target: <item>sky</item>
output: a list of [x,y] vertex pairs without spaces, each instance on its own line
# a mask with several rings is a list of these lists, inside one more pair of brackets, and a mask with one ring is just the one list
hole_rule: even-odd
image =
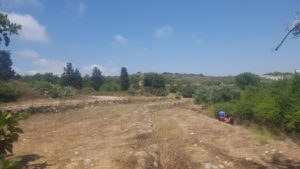
[[276,53],[274,49],[295,19],[295,15],[300,9],[300,0],[294,0],[191,0],[97,0],[0,0],[0,11],[7,14],[11,21],[22,25],[22,29],[18,36],[11,37],[11,43],[9,47],[1,45],[1,49],[10,50],[14,68],[17,73],[24,75],[49,72],[60,75],[67,62],[71,62],[75,68],[79,69],[82,75],[90,74],[93,67],[99,67],[104,75],[119,75],[121,67],[127,67],[129,73],[144,72],[156,72],[191,73],[218,76],[236,75],[243,72],[250,72],[261,74],[277,71],[286,72],[292,72],[296,69],[300,69],[300,38],[289,38]]

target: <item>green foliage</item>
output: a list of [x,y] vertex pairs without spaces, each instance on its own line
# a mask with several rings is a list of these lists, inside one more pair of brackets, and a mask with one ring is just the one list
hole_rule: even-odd
[[0,13],[0,34],[3,36],[0,36],[0,43],[4,40],[5,47],[6,46],[8,46],[10,42],[9,34],[10,35],[18,35],[18,31],[21,30],[21,25],[19,25],[15,23],[11,23],[8,19],[8,15],[6,14]]
[[[15,78],[15,73],[13,69],[12,71],[12,62],[10,56],[10,52],[6,51],[2,51],[4,50],[0,51],[0,81],[5,81],[10,80]],[[1,12],[0,15],[1,17]]]
[[[254,87],[254,86],[246,88],[240,98],[240,99],[232,103],[228,103],[231,111],[237,118],[244,120],[253,121],[261,125],[267,126],[269,128],[278,131],[290,133],[294,132],[299,133],[300,131],[300,93],[299,89],[300,81],[300,76],[297,74],[290,79],[286,79],[277,81],[273,81],[272,83],[264,84]],[[226,108],[222,108],[223,110]]]
[[237,99],[240,97],[240,92],[238,88],[233,85],[228,85],[220,84],[222,85],[214,86],[202,86],[197,89],[195,94],[194,99],[195,103],[199,103],[210,104],[220,102],[225,102]]
[[128,74],[127,69],[126,67],[122,67],[121,70],[120,81],[121,85],[121,89],[124,91],[129,89],[129,78]]
[[18,141],[19,135],[19,134],[24,133],[22,129],[17,127],[19,123],[20,120],[24,119],[29,116],[28,115],[27,113],[20,113],[16,115],[13,115],[3,110],[0,110],[0,168],[8,168],[6,169],[12,168],[21,160],[18,158],[7,158],[8,153],[13,153],[13,143],[17,141]]
[[100,91],[107,92],[114,92],[121,91],[120,80],[119,78],[115,77],[106,77],[103,84],[100,89]]
[[10,84],[12,83],[3,82],[1,83],[0,84],[0,102],[8,102],[15,101],[19,98],[21,97],[21,93],[18,88],[14,88],[14,86]]
[[58,98],[65,98],[72,97],[74,94],[74,92],[72,88],[68,86],[58,86],[60,85],[53,84],[46,82],[36,82],[34,86],[35,89],[41,92],[41,94],[47,97]]
[[260,77],[254,74],[249,72],[244,72],[246,73],[242,73],[235,77],[235,81],[237,85],[238,86],[242,89],[244,89],[248,86],[256,86],[260,84]]
[[181,94],[184,98],[192,98],[195,92],[196,88],[195,86],[187,85],[179,87],[179,89],[178,89]]
[[65,86],[70,86],[74,87],[78,89],[81,89],[83,86],[83,81],[80,73],[78,69],[76,68],[74,71],[72,64],[73,63],[67,63],[66,67],[64,67],[64,71],[62,75],[61,76],[62,84]]
[[146,87],[161,88],[165,88],[166,84],[165,80],[163,76],[155,73],[146,73],[144,76],[144,86]]
[[145,87],[144,89],[146,93],[151,93],[152,95],[159,96],[166,96],[168,94],[168,90],[167,92],[166,88],[157,88],[149,87]]
[[176,92],[175,99],[180,100],[181,98],[181,94],[178,92],[177,94]]
[[178,89],[178,88],[175,84],[171,84],[168,88],[169,92],[172,93],[177,93]]
[[8,158],[4,159],[5,158],[0,159],[0,168],[3,169],[13,169],[20,163],[22,159],[18,157],[12,157]]
[[129,81],[131,88],[136,89],[140,89],[140,76],[138,75],[132,75],[131,77],[130,75],[130,80]]
[[36,74],[31,76],[23,76],[20,80],[24,82],[33,84],[34,83],[38,81],[42,81],[47,82],[53,84],[59,84],[60,80],[60,78],[58,76],[48,72],[48,73],[41,74],[39,73]]
[[144,75],[144,87],[145,91],[154,95],[159,96],[165,96],[169,93],[168,92],[166,88],[165,80],[163,76],[155,73],[148,73]]
[[95,67],[93,69],[91,80],[91,84],[94,89],[94,90],[99,91],[100,88],[104,81],[104,79],[101,72],[99,68]]

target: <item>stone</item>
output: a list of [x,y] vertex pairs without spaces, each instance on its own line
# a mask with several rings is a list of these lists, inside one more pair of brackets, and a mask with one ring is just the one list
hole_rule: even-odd
[[204,165],[204,169],[217,169],[217,166],[214,165],[210,163],[205,163]]
[[217,166],[222,169],[224,168],[224,166],[220,164],[220,165]]
[[93,162],[89,159],[85,159],[84,161],[84,165],[87,166],[91,165],[91,162]]
[[251,161],[254,160],[250,157],[247,157],[246,160],[247,161]]

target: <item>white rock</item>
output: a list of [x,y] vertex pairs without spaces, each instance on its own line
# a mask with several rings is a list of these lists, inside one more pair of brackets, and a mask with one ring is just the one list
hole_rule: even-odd
[[190,135],[194,135],[193,131],[192,133],[191,131]]
[[155,161],[154,160],[153,166],[157,168],[158,166],[157,162]]
[[77,151],[75,151],[74,154],[77,155],[80,153]]
[[252,161],[252,158],[248,157],[245,159],[248,161]]
[[89,166],[91,164],[91,160],[89,159],[85,159],[84,161],[84,165],[87,166]]
[[205,163],[204,165],[204,169],[217,169],[217,166],[214,165],[210,163]]
[[223,169],[225,167],[223,165],[219,165],[218,164],[219,168]]

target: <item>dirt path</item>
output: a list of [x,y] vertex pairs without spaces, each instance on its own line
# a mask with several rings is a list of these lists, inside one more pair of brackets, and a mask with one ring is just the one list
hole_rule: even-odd
[[20,168],[40,169],[38,168],[72,169],[81,168],[108,169],[122,168],[126,169],[145,168],[171,169],[190,168],[205,168],[209,169],[222,168],[300,168],[300,147],[289,140],[281,141],[271,141],[267,144],[261,144],[253,134],[242,127],[224,124],[189,109],[188,105],[184,105],[187,101],[164,101],[156,103],[142,103],[90,106],[76,110],[70,110],[63,113],[36,114],[21,123],[24,133],[14,148],[15,155],[24,157]]

